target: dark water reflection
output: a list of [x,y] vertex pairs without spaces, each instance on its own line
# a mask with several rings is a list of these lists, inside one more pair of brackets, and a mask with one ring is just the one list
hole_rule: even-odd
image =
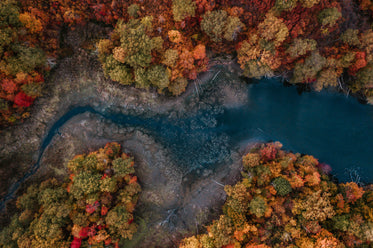
[[233,142],[241,142],[254,136],[254,131],[259,131],[258,138],[265,140],[274,140],[282,142],[284,147],[295,152],[311,154],[321,161],[331,165],[334,173],[341,181],[350,180],[350,170],[357,170],[364,181],[373,182],[373,106],[360,104],[356,99],[339,94],[323,91],[319,93],[315,92],[306,92],[299,95],[295,87],[284,87],[273,80],[262,80],[260,84],[250,85],[248,92],[249,103],[234,109],[227,110],[219,120],[228,135]]

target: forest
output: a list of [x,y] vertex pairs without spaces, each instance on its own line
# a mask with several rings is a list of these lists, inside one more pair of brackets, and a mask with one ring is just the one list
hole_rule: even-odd
[[179,95],[184,92],[189,80],[196,80],[198,73],[209,69],[209,58],[226,54],[233,54],[241,67],[243,75],[249,78],[280,77],[294,84],[307,84],[317,91],[329,87],[335,87],[347,94],[351,93],[362,99],[373,96],[373,32],[372,28],[373,4],[372,0],[267,0],[263,1],[217,0],[163,0],[159,1],[89,0],[80,1],[64,0],[53,1],[39,0],[5,0],[0,2],[0,79],[0,123],[3,127],[16,123],[30,116],[32,103],[45,92],[44,83],[54,65],[63,57],[69,56],[68,49],[61,44],[61,37],[66,29],[72,29],[90,22],[112,28],[105,39],[93,40],[88,44],[84,44],[82,48],[95,52],[106,76],[118,83],[146,89],[151,87],[157,89],[160,94]]
[[12,217],[10,225],[0,232],[0,246],[6,248],[21,247],[25,248],[34,247],[42,248],[61,247],[71,248],[88,247],[106,247],[110,245],[117,247],[120,238],[131,239],[137,228],[134,222],[133,212],[135,208],[141,188],[136,179],[133,158],[121,152],[121,146],[117,143],[113,142],[98,150],[87,154],[78,155],[68,162],[67,167],[70,175],[61,182],[53,178],[27,188],[26,192],[17,199],[18,213]]
[[[317,91],[330,87],[366,102],[373,97],[373,0],[365,0],[123,0],[0,0],[0,133],[24,122],[36,110],[32,107],[44,95],[50,94],[48,85],[55,84],[49,78],[60,61],[71,56],[72,49],[63,42],[68,29],[74,30],[92,23],[105,30],[101,38],[93,38],[79,47],[94,57],[103,73],[113,84],[133,87],[175,99],[186,91],[187,86],[214,65],[213,59],[230,55],[239,66],[242,76],[249,79],[280,78],[289,83]],[[223,185],[227,198],[218,217],[193,236],[191,232],[176,244],[181,248],[209,248],[326,247],[373,247],[373,184],[363,185],[357,182],[340,182],[330,174],[331,168],[312,156],[283,150],[279,142],[254,145],[242,158],[241,180],[232,185]],[[100,149],[75,156],[61,169],[68,173],[64,180],[53,178],[28,186],[16,200],[16,210],[8,225],[0,230],[0,247],[44,248],[57,247],[119,247],[122,240],[131,240],[139,229],[135,212],[141,189],[135,170],[135,158],[125,153],[119,143],[113,142]],[[53,135],[63,137],[57,129]]]
[[373,196],[372,185],[363,188],[354,182],[340,183],[334,182],[328,174],[330,170],[329,165],[320,163],[313,156],[287,152],[281,149],[281,143],[276,142],[258,145],[242,158],[243,165],[242,180],[233,186],[228,185],[224,188],[228,196],[223,208],[223,214],[210,225],[206,227],[208,233],[186,238],[181,243],[180,248],[197,248],[218,247],[233,248],[237,247],[256,248],[283,247],[302,247],[306,248],[321,247],[339,248],[346,247],[371,247],[373,240]]

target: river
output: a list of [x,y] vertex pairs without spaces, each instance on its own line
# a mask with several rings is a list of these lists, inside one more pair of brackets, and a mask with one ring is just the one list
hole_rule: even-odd
[[[96,116],[109,120],[121,127],[140,127],[147,130],[171,152],[174,161],[186,171],[194,171],[198,169],[208,169],[213,170],[216,165],[220,165],[229,159],[231,152],[241,149],[248,143],[255,142],[279,141],[283,144],[285,149],[315,156],[320,162],[328,164],[333,168],[332,173],[341,181],[373,182],[373,106],[361,104],[354,98],[330,91],[298,93],[296,86],[286,87],[274,79],[263,79],[247,85],[247,99],[244,103],[233,106],[214,106],[204,107],[178,118],[177,115],[170,116],[160,115],[149,117],[145,115],[127,115],[110,110],[100,111],[91,106],[75,106],[59,119],[55,123],[44,138],[39,153],[38,161],[32,166],[27,174],[10,188],[8,194],[1,200],[0,209],[4,208],[4,202],[13,197],[14,193],[21,183],[36,172],[44,152],[55,135],[59,135],[59,130],[69,119],[89,111]],[[210,94],[202,91],[198,99],[203,99],[205,94]]]

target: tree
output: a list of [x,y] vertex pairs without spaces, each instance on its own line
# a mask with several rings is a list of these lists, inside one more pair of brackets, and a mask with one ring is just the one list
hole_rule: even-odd
[[359,32],[359,30],[357,29],[348,29],[343,33],[342,33],[341,37],[340,37],[342,41],[346,43],[351,46],[359,46],[361,43],[358,36]]
[[140,20],[132,20],[128,23],[121,22],[121,21],[117,24],[116,29],[120,37],[121,46],[126,53],[124,60],[126,64],[132,67],[145,67],[149,66],[152,58],[151,53],[152,45],[151,38],[146,34],[146,30],[150,28],[146,23],[148,19],[143,18]]
[[162,90],[168,86],[170,82],[170,71],[165,68],[164,66],[160,65],[154,65],[149,68],[147,72],[147,77],[151,84],[160,90]]
[[281,18],[277,18],[272,12],[268,12],[263,22],[261,22],[258,26],[258,34],[266,40],[269,41],[273,41],[276,47],[282,44],[282,42],[286,39],[289,34],[287,26],[286,26]]
[[233,235],[233,228],[231,219],[224,215],[221,215],[219,219],[212,224],[209,228],[209,236],[212,237],[212,242],[214,245],[214,247],[222,247],[231,243],[233,240],[232,233]]
[[206,56],[206,52],[205,45],[200,44],[196,46],[193,51],[193,58],[196,60],[200,60],[205,58]]
[[40,83],[33,82],[31,83],[25,84],[21,86],[22,91],[26,93],[25,94],[33,98],[34,98],[38,97],[42,95],[42,84]]
[[179,248],[202,248],[202,246],[198,239],[194,236],[191,236],[193,237],[183,239],[181,245],[180,243]]
[[[241,214],[245,215],[247,211],[247,206],[249,202],[250,196],[246,187],[243,183],[237,183],[236,185],[232,186],[228,185],[224,187],[224,189],[227,194],[228,198],[226,203],[226,207],[227,206],[231,208],[238,213]],[[235,222],[238,220],[232,220]]]
[[[312,156],[291,153],[281,150],[281,144],[276,143],[259,144],[251,148],[250,152],[243,157],[243,179],[235,185],[225,187],[227,199],[223,207],[223,215],[206,228],[208,233],[190,237],[182,243],[183,247],[314,247],[350,247],[358,245],[368,247],[372,238],[371,218],[373,220],[373,194],[371,190],[364,192],[355,184],[343,184],[337,185],[325,176],[316,174],[320,166],[317,159]],[[269,147],[274,148],[275,152],[270,149],[271,159],[264,161],[261,155]],[[343,202],[347,191],[352,202]],[[314,184],[315,180],[310,178],[319,178],[318,182]]]
[[224,39],[230,41],[232,41],[236,39],[239,32],[245,27],[238,17],[234,16],[229,16],[227,12],[223,10],[218,10],[214,11],[210,11],[203,15],[201,23],[201,29],[215,42],[220,42]]
[[98,193],[100,189],[100,175],[93,173],[84,171],[74,176],[73,183],[73,184],[70,189],[70,194],[71,194],[78,200],[88,196],[88,195],[92,195]]
[[276,177],[272,182],[272,184],[275,189],[280,196],[284,196],[288,194],[292,191],[291,185],[290,185],[289,181],[282,177]]
[[120,157],[113,160],[112,165],[113,163],[113,169],[116,175],[117,176],[122,178],[126,175],[128,174],[132,174],[136,171],[135,170],[133,166],[134,165],[133,158],[124,158]]
[[178,53],[179,52],[175,49],[167,49],[164,54],[164,58],[162,62],[164,64],[169,67],[173,67],[175,66],[179,56]]
[[191,0],[173,0],[172,3],[172,10],[175,22],[176,21],[181,21],[188,17],[194,17],[195,15],[196,6],[196,2],[195,2]]
[[276,0],[275,6],[276,10],[280,12],[283,11],[290,11],[296,7],[297,3],[298,0]]
[[330,195],[329,193],[325,193],[321,194],[321,191],[317,191],[310,195],[305,199],[296,205],[294,210],[292,210],[296,212],[300,210],[301,216],[307,220],[316,221],[324,221],[329,218],[332,218],[335,214],[335,212],[332,205],[331,204],[330,199]]
[[321,25],[326,26],[332,27],[333,26],[336,24],[337,20],[339,20],[342,16],[341,12],[336,8],[334,7],[335,8],[331,8],[323,9],[318,15],[318,21],[319,21]]
[[365,191],[356,184],[357,183],[351,182],[349,182],[345,184],[341,184],[342,189],[344,189],[345,197],[347,203],[356,203],[356,201],[362,197]]
[[310,82],[316,79],[317,77],[318,72],[321,71],[324,66],[326,62],[326,59],[319,54],[319,52],[314,52],[304,60],[304,63],[296,63],[295,67],[294,68],[293,77],[290,81],[294,83],[299,83]]
[[172,94],[176,96],[179,95],[184,92],[186,87],[188,83],[188,81],[187,79],[183,77],[180,77],[178,78],[169,84],[168,89]]
[[316,82],[315,83],[315,89],[316,91],[320,91],[324,88],[331,87],[336,87],[338,84],[338,78],[340,77],[341,73],[340,73],[336,70],[333,68],[327,68],[329,69],[325,69],[320,72]]
[[125,207],[121,206],[118,206],[109,211],[105,219],[106,222],[109,226],[109,231],[113,236],[115,238],[123,237],[124,238],[132,239],[133,232],[137,232],[136,231],[137,228],[135,224],[130,222],[134,219],[133,218],[132,214],[127,211]]
[[18,93],[17,94],[14,99],[14,102],[17,106],[22,107],[28,107],[33,104],[34,98],[29,96],[28,96],[23,92],[22,91]]
[[300,56],[306,55],[309,52],[316,50],[317,43],[315,40],[311,39],[299,39],[297,37],[286,51],[290,56],[290,57],[295,59],[296,58]]
[[308,8],[312,8],[312,7],[320,2],[320,0],[300,0],[301,3],[303,7]]
[[8,94],[12,94],[18,90],[18,86],[17,85],[14,81],[10,79],[4,78],[2,81],[1,85],[1,89],[7,93]]
[[0,28],[4,28],[9,26],[12,27],[20,27],[21,23],[19,19],[19,11],[20,11],[17,5],[17,2],[13,0],[5,0],[0,2]]
[[373,63],[369,63],[367,66],[362,69],[358,71],[357,76],[357,82],[364,88],[373,87]]
[[260,218],[264,215],[267,210],[268,206],[265,199],[261,196],[256,196],[250,201],[249,206],[250,213],[254,215],[258,218]]
[[139,9],[140,11],[140,6],[137,4],[131,4],[128,8],[127,13],[128,11],[128,13],[131,17],[136,18],[138,17]]
[[243,155],[242,161],[244,166],[247,171],[249,167],[254,167],[260,164],[260,162],[261,158],[259,154],[255,153],[249,153],[244,156]]
[[43,30],[43,26],[40,20],[32,14],[27,12],[19,15],[20,22],[28,29],[31,34],[40,32]]

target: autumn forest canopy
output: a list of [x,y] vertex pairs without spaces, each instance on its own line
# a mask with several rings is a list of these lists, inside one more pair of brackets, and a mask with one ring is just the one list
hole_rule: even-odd
[[[363,99],[373,98],[373,0],[130,0],[0,0],[0,131],[29,117],[35,100],[48,92],[49,79],[59,62],[75,51],[63,42],[67,32],[94,24],[98,35],[82,43],[79,48],[98,61],[99,70],[115,84],[147,90],[156,90],[158,94],[172,97],[181,95],[192,80],[198,80],[198,74],[209,70],[216,58],[226,56],[238,63],[244,77],[259,79],[263,77],[280,77],[292,84],[306,85],[317,91],[331,87]],[[330,174],[330,167],[312,156],[284,151],[281,143],[255,144],[243,157],[241,177],[236,184],[224,186],[227,198],[219,217],[205,226],[194,236],[188,235],[176,244],[182,248],[263,248],[272,247],[311,248],[373,247],[373,196],[372,185],[362,185],[356,182],[339,183]],[[96,151],[76,156],[67,162],[62,170],[68,174],[64,179],[52,178],[24,189],[14,204],[18,207],[7,226],[0,229],[0,247],[8,248],[93,247],[119,247],[122,242],[133,238],[138,228],[135,211],[141,190],[135,171],[134,158],[123,152],[120,144],[113,142]]]
[[319,163],[317,159],[312,156],[291,153],[281,150],[282,145],[278,142],[258,145],[242,158],[243,167],[242,180],[233,186],[228,185],[224,188],[227,194],[227,199],[223,207],[223,214],[211,224],[207,226],[207,233],[186,238],[181,243],[180,248],[212,248],[217,247],[234,248],[238,247],[253,248],[288,247],[297,248],[316,248],[371,247],[373,240],[373,192],[371,186],[364,189],[354,182],[336,184],[326,174],[330,168],[325,164]]
[[81,48],[96,52],[106,76],[118,83],[143,88],[155,87],[161,94],[180,95],[185,89],[189,80],[195,80],[199,72],[206,71],[209,67],[209,59],[219,54],[234,54],[245,76],[253,78],[280,76],[294,84],[311,84],[316,91],[331,86],[355,93],[363,98],[373,96],[373,33],[372,28],[373,4],[371,0],[342,1],[324,0],[267,0],[263,1],[193,0],[128,1],[118,0],[82,1],[60,0],[56,1],[34,0],[5,0],[0,2],[0,99],[1,125],[8,125],[28,117],[30,108],[36,98],[43,94],[44,79],[48,77],[48,73],[58,60],[67,55],[60,42],[63,30],[70,29],[93,22],[103,26],[112,28],[104,39],[95,40]]
[[131,239],[138,227],[134,222],[133,212],[138,199],[138,194],[141,190],[135,175],[133,158],[122,152],[119,143],[108,143],[105,147],[88,154],[78,155],[68,162],[67,167],[70,174],[62,183],[55,179],[50,179],[39,184],[30,186],[27,190],[17,201],[17,206],[19,213],[13,216],[9,225],[0,232],[0,247],[8,248],[19,247],[28,248],[33,247],[44,248],[59,247],[63,248],[96,247],[113,246],[117,247],[120,239]]

